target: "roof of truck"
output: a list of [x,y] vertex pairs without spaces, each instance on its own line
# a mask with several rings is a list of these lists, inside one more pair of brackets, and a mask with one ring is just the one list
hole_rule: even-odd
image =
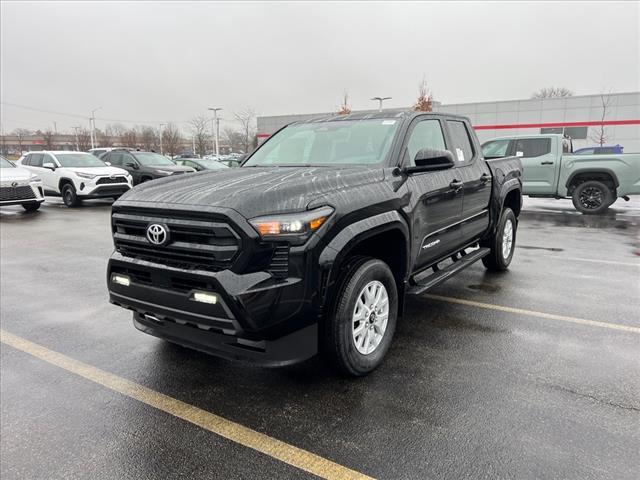
[[297,121],[292,123],[312,123],[319,122],[342,121],[357,120],[380,119],[385,119],[412,118],[421,115],[428,115],[454,117],[466,120],[469,118],[460,115],[445,113],[447,112],[426,112],[401,109],[396,110],[390,110],[376,111],[378,110],[356,112],[344,115],[340,115],[336,114]]

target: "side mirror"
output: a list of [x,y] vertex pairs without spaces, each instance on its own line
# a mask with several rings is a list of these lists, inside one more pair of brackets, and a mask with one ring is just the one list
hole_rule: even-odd
[[108,166],[111,166],[112,165],[111,162],[107,161],[103,162]]
[[408,174],[423,172],[442,170],[452,168],[455,164],[453,156],[451,152],[447,150],[427,149],[423,149],[418,151],[414,159],[415,166],[409,166],[404,168],[404,172]]
[[124,166],[131,168],[136,169],[139,167],[133,162],[128,162],[124,164],[126,165]]
[[43,164],[43,168],[46,168],[51,170],[55,170],[56,168],[55,164],[51,162],[46,162],[44,163]]

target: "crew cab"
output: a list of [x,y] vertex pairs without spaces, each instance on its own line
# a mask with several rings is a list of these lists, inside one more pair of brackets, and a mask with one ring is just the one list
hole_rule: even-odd
[[559,134],[497,137],[482,144],[482,150],[485,158],[497,158],[512,155],[520,157],[524,168],[523,187],[523,194],[533,197],[564,198],[571,198],[576,209],[584,214],[598,214],[603,212],[620,197],[629,200],[628,195],[640,194],[640,154],[613,154],[573,155],[571,140]]
[[23,168],[18,167],[4,157],[0,156],[0,206],[21,205],[28,212],[37,211],[45,200],[41,180],[38,176]]
[[186,166],[177,165],[171,160],[163,155],[153,152],[125,149],[117,149],[106,153],[99,157],[107,164],[125,169],[132,176],[134,185],[151,180],[195,171],[194,169]]
[[138,186],[112,206],[112,228],[115,250],[109,261],[107,275],[110,302],[133,311],[134,325],[143,332],[211,354],[274,366],[299,362],[321,352],[347,375],[363,375],[378,367],[390,346],[398,317],[402,315],[405,295],[419,295],[479,260],[489,269],[505,270],[513,258],[521,200],[521,162],[517,157],[486,161],[468,118],[442,114],[407,112],[383,112],[372,114],[352,114],[290,124],[273,135],[237,168],[166,178]]
[[66,206],[71,207],[78,206],[83,200],[110,197],[116,199],[132,187],[132,178],[125,170],[109,166],[90,153],[73,151],[42,151],[38,152],[31,152],[21,158],[16,164],[32,172],[42,179],[45,195],[61,196]]

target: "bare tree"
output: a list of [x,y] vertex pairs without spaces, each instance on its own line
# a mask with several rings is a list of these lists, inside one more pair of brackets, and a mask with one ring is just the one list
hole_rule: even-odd
[[164,127],[162,134],[162,139],[164,150],[168,154],[173,157],[173,156],[177,155],[182,139],[180,132],[176,125],[169,123]]
[[54,148],[54,144],[53,140],[54,134],[51,130],[46,130],[43,134],[44,145],[46,150],[53,150]]
[[96,133],[98,141],[98,145],[101,147],[112,147],[114,142],[113,141],[113,137],[108,133],[106,128],[104,133],[103,131],[97,130]]
[[590,140],[602,146],[613,138],[609,134],[609,133],[605,127],[604,122],[611,107],[613,103],[613,98],[611,95],[611,89],[608,93],[603,92],[600,96],[602,112],[601,110],[601,121],[600,125],[596,127],[596,130],[589,136]]
[[349,96],[347,91],[343,92],[343,96],[339,110],[337,112],[338,115],[347,115],[351,113],[352,111],[349,105]]
[[153,149],[157,144],[156,132],[154,128],[149,126],[141,126],[139,134],[139,140],[145,150],[149,150]]
[[190,132],[193,138],[193,143],[195,144],[196,154],[205,155],[210,137],[208,130],[209,120],[203,116],[196,116],[190,120],[189,124],[190,126]]
[[127,130],[121,135],[120,140],[121,138],[121,143],[125,146],[131,147],[135,147],[138,145],[137,140],[138,136],[136,130],[132,128],[128,130]]
[[77,137],[78,143],[78,147],[80,151],[86,151],[90,148],[91,144],[91,136],[90,131],[86,128],[78,129]]
[[556,87],[552,86],[542,88],[532,94],[531,97],[533,99],[556,98],[570,97],[573,96],[573,92],[565,87]]
[[236,130],[230,127],[226,127],[223,131],[223,138],[229,147],[232,152],[238,151],[243,147],[244,143],[244,137],[243,133]]
[[250,107],[247,107],[238,112],[234,112],[234,116],[236,120],[240,125],[243,136],[243,145],[244,153],[248,152],[256,134],[256,130],[255,123],[256,113],[254,109]]
[[16,135],[17,139],[18,139],[19,153],[22,154],[23,148],[23,144],[22,142],[25,136],[33,134],[30,130],[22,128],[19,128],[13,131],[14,135]]
[[433,98],[432,94],[428,88],[425,76],[423,78],[419,85],[419,94],[413,108],[414,111],[432,112],[433,108]]

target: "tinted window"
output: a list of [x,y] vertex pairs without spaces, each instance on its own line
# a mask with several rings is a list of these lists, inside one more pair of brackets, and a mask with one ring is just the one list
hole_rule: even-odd
[[473,158],[474,153],[470,137],[464,122],[458,121],[447,121],[451,135],[453,144],[451,149],[455,160],[461,163],[469,161]]
[[121,153],[111,153],[106,156],[105,160],[110,162],[113,165],[122,166],[123,164],[123,154]]
[[42,167],[43,161],[43,154],[30,154],[30,158],[29,163],[30,166]]
[[501,157],[505,157],[509,144],[510,140],[495,140],[483,144],[482,149],[484,157],[490,158]]
[[516,155],[526,158],[531,158],[549,154],[551,151],[551,139],[547,138],[533,138],[529,139],[516,139],[515,148]]
[[121,156],[122,165],[126,165],[127,163],[131,163],[135,164],[136,163],[135,160],[132,155],[131,155],[127,153],[122,153]]
[[443,150],[446,149],[444,138],[440,122],[437,120],[425,120],[416,124],[407,143],[407,152],[409,156],[410,165],[415,165],[414,161],[415,157],[419,150],[427,148]]

